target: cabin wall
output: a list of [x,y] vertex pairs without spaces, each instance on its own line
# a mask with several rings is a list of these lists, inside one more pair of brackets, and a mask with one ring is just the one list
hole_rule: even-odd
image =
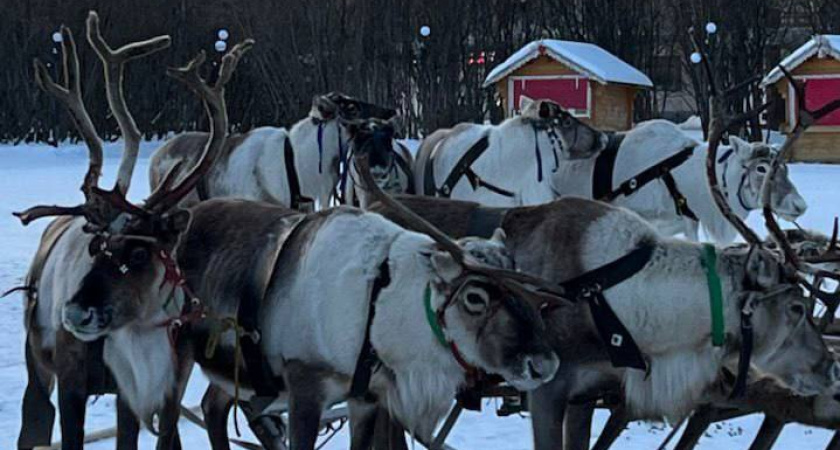
[[[796,161],[840,163],[840,126],[815,126],[809,128],[794,146],[792,158]],[[840,78],[840,61],[832,58],[822,58],[812,57],[795,69],[792,73],[793,77],[805,75],[836,75]],[[790,131],[792,124],[789,90],[789,84],[787,79],[783,78],[773,85],[784,100],[785,106],[785,119],[781,126],[781,130]]]
[[632,125],[633,100],[636,93],[636,88],[620,85],[601,85],[594,82],[592,91],[593,93],[593,106],[592,117],[589,123],[598,128],[607,131],[619,131],[628,130]]
[[[636,87],[621,85],[602,85],[595,81],[590,79],[591,93],[591,109],[589,118],[580,118],[585,122],[599,128],[610,131],[628,130],[632,125],[633,103],[637,91]],[[567,66],[546,56],[540,57],[524,65],[511,74],[511,76],[541,76],[564,75],[577,75],[578,73]],[[495,84],[505,114],[508,118],[511,113],[508,109],[508,78],[504,78]]]

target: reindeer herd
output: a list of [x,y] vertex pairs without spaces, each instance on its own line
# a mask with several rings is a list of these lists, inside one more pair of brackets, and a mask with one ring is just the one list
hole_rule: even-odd
[[[151,195],[140,204],[126,199],[141,137],[124,98],[125,64],[169,47],[168,35],[113,49],[100,34],[99,17],[91,11],[85,36],[104,66],[107,102],[125,140],[115,187],[101,189],[102,145],[82,100],[79,63],[72,33],[63,27],[63,80],[56,82],[36,60],[36,83],[65,106],[90,152],[89,166],[81,188],[86,201],[77,207],[37,206],[16,214],[24,224],[52,216],[25,280],[27,385],[18,448],[50,446],[55,410],[50,398],[57,384],[62,449],[82,449],[87,396],[117,393],[117,449],[136,449],[140,424],[156,432],[160,449],[180,449],[178,430],[182,397],[196,363],[211,382],[200,406],[212,449],[249,444],[228,438],[229,410],[240,407],[264,449],[312,450],[332,406],[347,403],[352,449],[407,449],[404,430],[428,448],[446,448],[445,437],[461,409],[480,407],[482,396],[503,396],[506,408],[530,412],[536,449],[588,449],[593,408],[610,407],[612,415],[595,448],[608,448],[630,420],[690,421],[676,448],[691,449],[712,421],[758,411],[767,416],[752,449],[770,449],[784,424],[792,421],[830,428],[840,427],[840,366],[830,350],[830,324],[840,296],[823,288],[825,280],[840,280],[838,236],[782,231],[774,216],[792,220],[806,212],[806,203],[788,177],[785,161],[802,129],[840,105],[839,101],[813,112],[800,105],[801,124],[781,148],[726,135],[745,117],[732,117],[720,106],[721,88],[710,92],[714,112],[708,143],[697,142],[668,121],[649,121],[623,133],[606,133],[582,122],[549,100],[525,101],[522,115],[495,125],[462,124],[432,133],[421,144],[416,158],[397,140],[395,111],[337,93],[315,97],[310,115],[288,129],[266,127],[230,136],[224,88],[254,41],[234,45],[208,80],[204,54],[167,74],[194,92],[205,107],[210,131],[186,133],[168,140],[151,158]],[[763,241],[743,221],[753,209],[763,213],[771,240]],[[700,227],[716,244],[698,242]],[[730,244],[739,232],[746,244]]]

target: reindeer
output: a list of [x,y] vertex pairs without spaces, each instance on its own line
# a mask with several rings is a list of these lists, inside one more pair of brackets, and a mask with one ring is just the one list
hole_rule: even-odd
[[562,109],[559,105],[548,100],[532,101],[526,98],[521,106],[522,115],[505,121],[497,126],[462,123],[451,129],[443,129],[435,132],[422,141],[414,166],[415,191],[424,195],[473,201],[492,206],[518,206],[545,203],[558,197],[551,185],[552,173],[569,160],[589,158],[606,148],[611,143],[607,135],[587,125]]
[[[786,171],[784,163],[787,159],[794,144],[808,126],[840,107],[840,98],[815,111],[807,109],[803,100],[798,106],[801,119],[781,148],[766,165],[764,179],[756,195],[758,206],[761,210],[773,245],[765,245],[758,237],[727,204],[727,196],[720,186],[721,180],[717,173],[718,153],[725,132],[745,119],[755,116],[768,107],[769,103],[735,117],[727,116],[721,100],[722,95],[707,55],[703,55],[704,67],[710,81],[710,103],[712,107],[709,144],[706,162],[706,176],[713,200],[727,220],[744,238],[751,249],[767,248],[781,255],[781,261],[787,266],[787,278],[805,288],[826,304],[827,310],[818,329],[823,330],[833,317],[840,301],[838,293],[830,294],[819,291],[820,279],[827,278],[837,280],[836,264],[840,260],[838,256],[837,241],[838,228],[836,219],[833,235],[822,253],[814,254],[812,246],[791,243],[790,238],[802,239],[801,233],[783,231],[774,217],[777,192],[773,185],[779,178],[779,174]],[[754,448],[770,448],[786,419],[815,424],[826,423],[814,419],[822,414],[814,408],[825,407],[824,395],[792,404],[788,414],[781,417],[771,415],[766,419],[754,444]],[[689,421],[688,430],[678,444],[678,448],[692,448],[719,409],[707,407]],[[568,425],[572,430],[576,430],[578,437],[570,448],[588,447],[588,427],[591,420],[591,403],[583,414],[576,414],[577,424]],[[600,439],[597,448],[607,448],[630,418],[627,410],[620,410],[616,417],[611,419],[604,439]],[[753,398],[741,399],[739,406],[743,410],[754,410],[764,405]],[[782,68],[792,85],[802,93],[802,87]],[[814,275],[816,280],[812,283],[803,278],[801,274]],[[837,423],[837,417],[829,415],[831,419],[828,423]],[[619,379],[613,379],[612,384],[617,385]],[[816,239],[815,244],[819,246],[822,240]],[[826,264],[836,271],[826,270]],[[695,42],[696,48],[702,53],[699,45]]]
[[[384,139],[388,141],[397,143],[400,151],[387,145],[376,145],[371,147],[367,156],[371,170],[371,174],[379,189],[391,194],[415,194],[412,173],[413,158],[408,149],[394,140],[397,129],[393,120],[389,121],[373,119],[348,122],[347,126],[351,136],[357,135],[361,128],[368,127],[364,132],[373,133],[375,128],[374,139]],[[356,165],[352,164],[355,154],[351,151],[345,198],[347,204],[357,204],[363,209],[367,209],[372,202],[372,188],[365,185],[364,179],[356,169]]]
[[[411,208],[434,223],[446,224],[448,232],[478,235],[489,226],[500,226],[507,233],[506,246],[522,271],[567,284],[567,277],[587,277],[588,272],[645,246],[652,246],[655,257],[603,295],[637,342],[641,353],[647,356],[648,373],[630,369],[617,371],[606,366],[604,351],[611,343],[599,335],[585,306],[579,306],[578,314],[559,314],[559,318],[587,317],[586,326],[545,317],[556,349],[564,363],[554,380],[536,391],[531,400],[536,448],[552,448],[563,440],[561,423],[568,400],[592,397],[594,388],[618,376],[627,407],[640,417],[681,417],[704,401],[704,392],[716,383],[723,369],[739,374],[738,388],[742,390],[748,369],[759,376],[771,375],[783,381],[784,388],[799,395],[833,395],[838,371],[809,313],[813,304],[800,292],[803,285],[824,300],[832,298],[799,275],[800,271],[813,272],[807,265],[788,258],[780,261],[776,253],[763,248],[748,228],[726,206],[726,201],[717,184],[715,167],[721,132],[710,143],[707,168],[715,201],[730,221],[751,243],[749,250],[739,246],[717,249],[713,246],[663,239],[645,221],[628,211],[573,198],[563,199],[541,206],[506,209],[482,207],[468,203],[416,198],[402,199]],[[716,254],[716,271],[721,280],[725,335],[729,341],[720,347],[712,344],[706,269],[710,254]],[[767,181],[762,188],[761,203],[765,212],[772,211],[772,181]],[[786,241],[769,219],[768,228],[783,249]],[[780,165],[776,158],[768,168],[768,180],[773,180]],[[805,372],[799,372],[802,357],[815,362]],[[751,339],[739,324],[751,323]],[[821,275],[837,279],[839,275],[822,271]],[[674,305],[673,292],[679,292],[679,301]]]
[[[185,199],[185,207],[208,198],[235,197],[267,202],[297,209],[327,208],[336,188],[343,196],[352,196],[355,192],[347,182],[348,152],[347,141],[349,137],[346,122],[371,117],[387,120],[394,116],[395,110],[380,107],[339,93],[333,92],[325,95],[315,97],[308,117],[300,121],[289,130],[273,127],[261,127],[242,134],[231,136],[212,170],[198,185],[196,191]],[[168,141],[153,154],[150,163],[150,182],[152,190],[157,189],[166,174],[178,163],[183,172],[193,166],[207,137],[206,133],[183,133]],[[388,156],[388,166],[380,168],[390,184],[399,189],[408,189],[412,157],[402,145],[394,141]]]
[[[473,367],[497,374],[526,391],[550,379],[560,363],[546,344],[537,308],[548,295],[534,288],[540,280],[513,271],[499,236],[494,240],[471,240],[457,243],[405,210],[404,215],[427,234],[406,231],[378,215],[343,207],[305,216],[281,207],[246,200],[214,199],[185,210],[178,207],[225,148],[227,119],[222,90],[243,50],[238,46],[223,60],[219,81],[211,88],[197,74],[203,55],[178,71],[168,71],[202,97],[211,119],[211,133],[200,163],[178,184],[174,169],[142,206],[130,203],[117,191],[94,195],[95,201],[74,208],[35,207],[20,215],[28,221],[55,214],[84,215],[94,236],[86,240],[93,257],[79,267],[82,283],[68,287],[61,315],[63,327],[85,342],[105,337],[104,357],[131,409],[148,425],[155,411],[176,412],[185,377],[184,368],[192,353],[214,379],[224,378],[236,392],[239,370],[239,344],[254,343],[267,364],[259,368],[245,361],[249,379],[260,369],[287,387],[292,449],[312,449],[322,408],[354,393],[375,395],[421,439],[427,439]],[[103,218],[94,212],[101,199],[113,213]],[[382,367],[373,374],[372,352]],[[228,323],[236,332],[224,334],[219,329]]]
[[[54,418],[54,408],[50,401],[50,394],[57,381],[62,443],[62,449],[82,449],[84,440],[84,419],[87,396],[116,392],[112,377],[102,362],[103,340],[84,342],[76,339],[61,327],[60,314],[67,288],[80,284],[89,261],[86,254],[90,239],[83,229],[96,224],[96,211],[107,214],[110,198],[128,192],[141,136],[126,104],[123,91],[125,63],[155,53],[168,47],[171,39],[165,36],[128,44],[113,51],[100,32],[98,16],[92,12],[87,20],[87,39],[104,65],[108,104],[122,132],[125,143],[116,183],[112,191],[101,191],[96,187],[101,174],[103,159],[101,142],[82,100],[80,70],[75,42],[70,29],[61,27],[64,85],[56,83],[45,66],[37,59],[34,65],[37,85],[65,105],[90,152],[89,166],[81,188],[90,206],[91,222],[69,216],[59,217],[46,228],[26,279],[25,295],[26,361],[28,382],[23,401],[22,426],[17,448],[26,449],[50,444]],[[117,449],[137,448],[138,423],[122,397],[118,394],[117,409],[118,422]],[[81,209],[44,208],[19,215],[24,225],[46,211],[78,213]],[[177,442],[177,429],[161,429],[163,438]]]
[[[736,237],[736,231],[712,199],[704,167],[709,147],[688,137],[677,125],[665,120],[652,120],[640,124],[630,131],[619,134],[622,143],[613,151],[603,152],[594,158],[564,162],[553,176],[554,190],[560,195],[575,195],[607,201],[633,210],[652,223],[665,234],[683,233],[687,238],[697,241],[700,224],[708,237],[719,243],[729,243]],[[759,142],[749,143],[731,135],[729,145],[720,147],[720,156],[715,162],[716,177],[722,185],[726,206],[742,219],[760,206],[760,190],[770,164],[778,150],[771,145]],[[785,219],[793,221],[805,212],[807,205],[788,176],[787,168],[783,166],[776,174],[772,184],[772,205],[775,211]]]

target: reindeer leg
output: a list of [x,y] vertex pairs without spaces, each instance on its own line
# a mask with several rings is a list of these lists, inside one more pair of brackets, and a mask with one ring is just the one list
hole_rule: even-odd
[[588,450],[591,435],[592,419],[595,409],[595,401],[581,404],[571,405],[567,408],[563,424],[564,450]]
[[766,415],[756,437],[749,448],[749,450],[770,450],[777,440],[785,425],[784,422],[776,418]]
[[607,450],[617,440],[621,433],[625,430],[631,419],[626,407],[622,404],[613,409],[607,423],[606,424],[592,450]]
[[528,395],[529,401],[529,407],[532,417],[532,425],[535,450],[558,450],[563,449],[563,422],[568,400],[567,383],[564,374],[558,373],[554,380],[534,391],[533,395]]
[[713,418],[713,408],[707,404],[698,408],[689,419],[688,423],[685,430],[674,450],[689,450],[694,448],[705,431],[711,425]]
[[22,424],[17,445],[19,449],[31,449],[37,446],[47,446],[51,445],[53,426],[55,419],[55,408],[50,400],[51,392],[53,388],[53,374],[46,370],[36,359],[28,334],[25,349],[25,357],[28,380],[22,403]]
[[166,396],[164,404],[159,412],[159,433],[157,445],[157,450],[181,450],[181,446],[178,428],[178,423],[180,419],[181,402],[192,371],[194,360],[190,348],[187,344],[185,339],[179,341],[175,350],[177,359],[176,374],[177,386]]
[[82,450],[84,445],[84,422],[86,410],[87,392],[86,385],[87,371],[82,363],[82,370],[77,370],[75,375],[67,374],[58,377],[58,398],[62,440],[61,439],[61,450]]
[[211,447],[214,450],[230,450],[229,439],[227,428],[229,414],[233,404],[233,398],[226,393],[219,387],[211,383],[208,387],[201,401],[201,406]]
[[376,428],[374,434],[374,450],[408,450],[408,446],[406,442],[405,431],[402,425],[390,415],[387,409],[383,407],[379,407],[377,413]]
[[139,433],[140,429],[139,422],[133,412],[126,403],[123,397],[118,394],[117,399],[117,450],[137,450]]
[[370,450],[374,443],[375,439],[380,439],[384,437],[376,435],[379,418],[379,409],[376,404],[357,400],[348,400],[349,419],[351,434],[351,450]]
[[286,377],[289,390],[289,418],[290,450],[314,450],[320,426],[320,420],[325,401],[323,389],[324,380],[319,369],[308,366],[298,361],[289,361],[286,366]]

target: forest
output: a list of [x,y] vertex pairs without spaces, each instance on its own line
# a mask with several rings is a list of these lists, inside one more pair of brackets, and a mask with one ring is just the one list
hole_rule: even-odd
[[[0,75],[0,142],[39,141],[53,143],[73,137],[72,125],[56,103],[38,89],[33,81],[32,59],[39,58],[58,75],[61,67],[59,45],[52,36],[63,24],[75,31],[83,70],[83,94],[99,132],[109,140],[117,137],[115,121],[107,115],[102,72],[81,31],[87,10],[100,11],[106,37],[115,44],[170,33],[173,47],[155,56],[153,62],[128,67],[128,100],[146,138],[201,127],[202,111],[181,87],[164,75],[164,67],[182,64],[204,49],[216,64],[222,55],[217,49],[220,30],[229,44],[251,36],[257,41],[227,92],[232,127],[240,131],[263,125],[288,126],[303,117],[310,109],[312,96],[334,90],[398,109],[403,118],[403,134],[416,137],[464,121],[499,120],[501,112],[493,89],[481,88],[487,72],[526,42],[543,37],[594,42],[650,75],[657,86],[637,98],[636,120],[666,116],[664,99],[681,91],[693,100],[691,107],[705,116],[703,77],[692,67],[690,31],[705,40],[704,25],[714,21],[719,31],[708,46],[724,81],[732,85],[761,74],[813,33],[840,33],[840,3],[835,0],[555,0],[79,0],[60,2],[51,0],[3,0],[0,33],[2,64]],[[762,94],[750,83],[736,102],[756,103]]]

